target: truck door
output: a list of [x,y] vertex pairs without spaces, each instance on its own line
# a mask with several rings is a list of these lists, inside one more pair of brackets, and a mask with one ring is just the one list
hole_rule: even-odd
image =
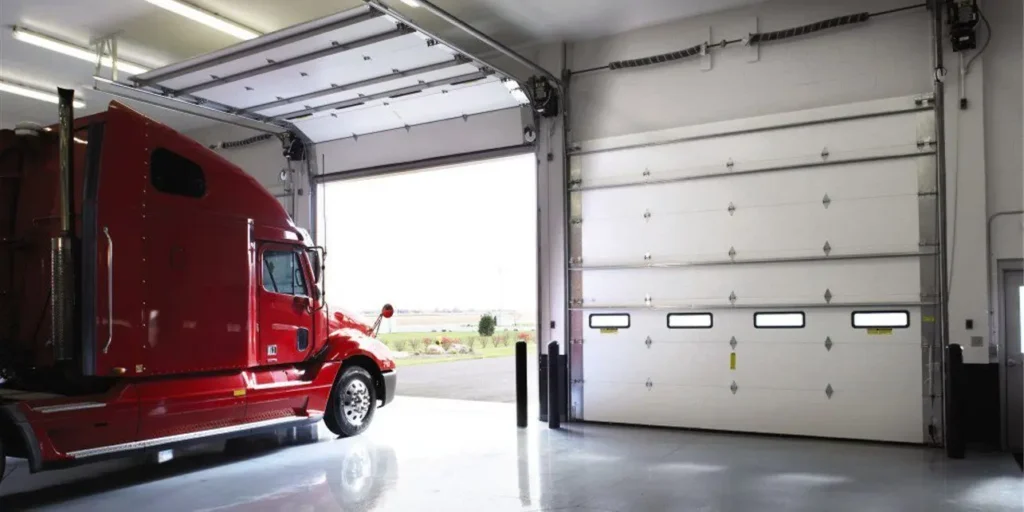
[[259,323],[260,361],[265,365],[289,364],[303,361],[313,347],[312,331],[311,279],[302,246],[274,243],[265,243],[260,248],[261,282],[259,293]]

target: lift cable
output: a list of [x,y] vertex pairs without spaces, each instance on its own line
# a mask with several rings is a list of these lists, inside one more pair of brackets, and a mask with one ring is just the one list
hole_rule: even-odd
[[848,25],[862,23],[872,18],[919,8],[926,7],[926,3],[912,5],[873,13],[865,12],[840,16],[796,27],[769,32],[750,33],[746,39],[723,40],[715,43],[706,42],[676,51],[650,56],[633,59],[614,61],[603,66],[593,67],[571,72],[572,76],[603,70],[614,70],[641,67],[684,59],[705,54],[710,48],[724,48],[730,45],[743,42],[747,46],[779,41],[812,33]]

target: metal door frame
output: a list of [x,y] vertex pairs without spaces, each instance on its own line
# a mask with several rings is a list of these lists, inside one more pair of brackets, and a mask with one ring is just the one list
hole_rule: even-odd
[[1000,404],[1000,441],[1001,449],[1006,450],[1008,446],[1008,436],[1007,427],[1008,413],[1007,374],[1006,366],[1007,360],[1007,348],[1005,329],[1007,317],[1004,282],[1007,272],[1024,271],[1024,259],[999,259],[997,263],[997,273],[996,292],[998,303],[996,314],[996,336],[997,340]]

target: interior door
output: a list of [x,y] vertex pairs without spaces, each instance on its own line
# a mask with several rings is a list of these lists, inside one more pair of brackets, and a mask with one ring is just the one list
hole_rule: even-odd
[[259,334],[261,354],[261,362],[265,365],[287,364],[302,361],[312,348],[312,317],[310,276],[305,254],[302,247],[285,244],[269,243],[263,245],[260,252],[261,270],[261,281],[259,305]]
[[1021,332],[1022,334],[1021,295],[1024,291],[1024,272],[1017,270],[1005,272],[1003,285],[1004,301],[1006,372],[1006,389],[1004,394],[1006,401],[1006,423],[1008,447],[1014,452],[1021,452],[1024,441],[1024,385],[1024,355],[1022,349]]

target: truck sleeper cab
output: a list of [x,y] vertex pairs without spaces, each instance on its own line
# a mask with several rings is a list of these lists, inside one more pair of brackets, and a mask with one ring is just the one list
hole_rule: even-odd
[[[308,233],[295,226],[278,201],[247,174],[212,151],[114,101],[106,112],[73,121],[63,114],[61,127],[26,135],[0,131],[0,265],[0,319],[0,476],[4,455],[28,459],[32,472],[143,450],[162,450],[181,444],[324,421],[339,437],[359,434],[369,426],[376,408],[392,401],[396,383],[395,364],[387,348],[375,338],[375,330],[346,312],[329,310],[318,287],[321,258]],[[68,134],[64,152],[59,151],[64,132]],[[68,202],[60,196],[66,182]]]

